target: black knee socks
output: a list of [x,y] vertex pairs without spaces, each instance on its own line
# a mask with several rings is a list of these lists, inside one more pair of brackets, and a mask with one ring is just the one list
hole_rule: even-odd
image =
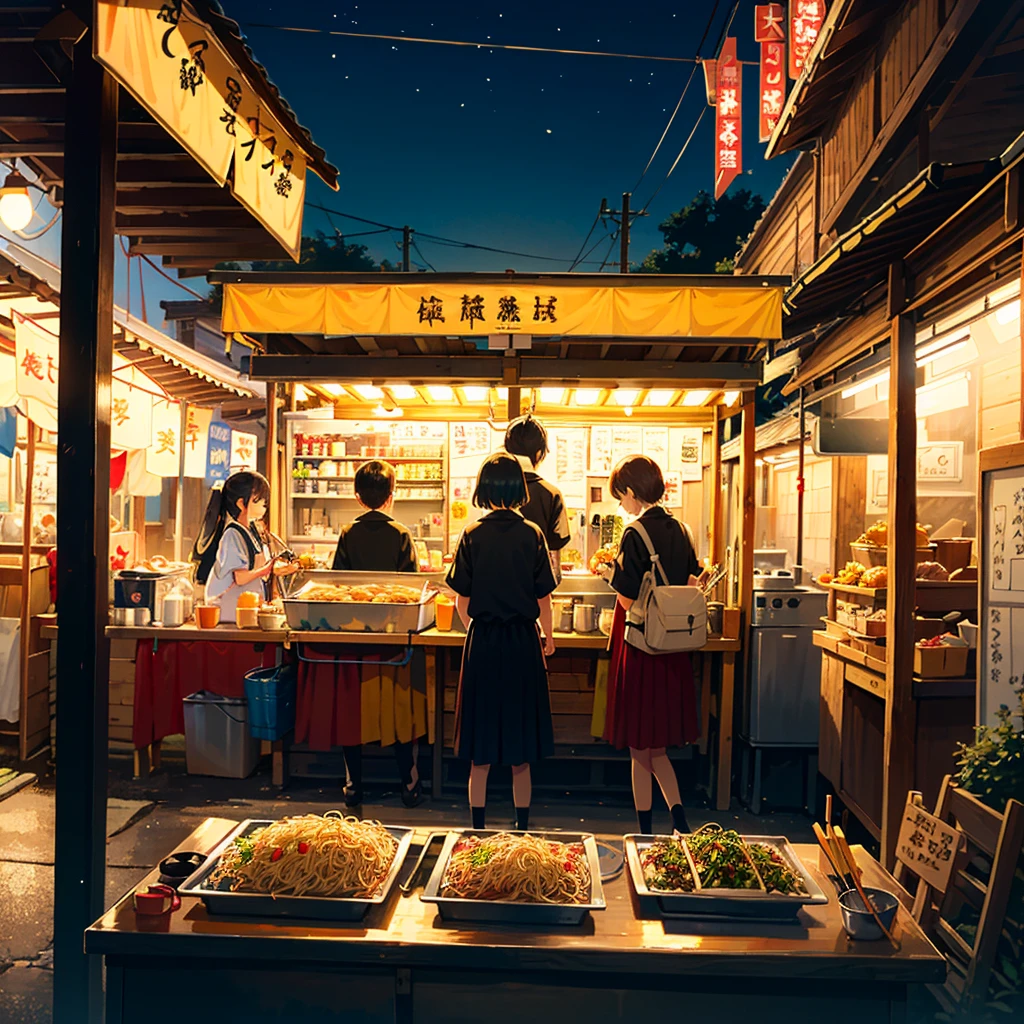
[[652,826],[653,813],[652,809],[642,810],[637,809],[638,830],[641,835],[648,835],[652,834],[653,824]]
[[682,834],[687,834],[691,831],[682,804],[675,804],[670,810],[671,819],[674,830]]
[[515,807],[516,821],[516,830],[527,831],[529,826],[529,815],[530,809],[528,806],[524,808]]
[[361,789],[363,777],[362,770],[362,746],[343,746],[342,751],[350,785],[357,790]]
[[481,830],[485,829],[485,807],[471,807],[472,821],[472,826],[474,830]]
[[406,743],[396,741],[394,745],[394,752],[400,778],[403,784],[407,787],[411,785],[412,779],[413,757],[413,744],[411,741]]

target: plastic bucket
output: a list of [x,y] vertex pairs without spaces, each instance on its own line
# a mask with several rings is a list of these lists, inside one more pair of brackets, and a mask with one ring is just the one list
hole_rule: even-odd
[[295,722],[296,676],[294,665],[284,665],[275,667],[254,669],[244,676],[245,693],[248,704],[250,734],[256,739],[277,740],[293,730]]
[[187,770],[189,774],[206,775],[231,778],[246,778],[255,768],[259,759],[260,747],[259,739],[250,735],[248,708],[245,698],[228,698],[205,691],[199,691],[183,698]]

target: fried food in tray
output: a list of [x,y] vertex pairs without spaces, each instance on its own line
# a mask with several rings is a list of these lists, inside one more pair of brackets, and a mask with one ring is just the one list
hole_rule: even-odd
[[309,602],[395,604],[420,604],[423,597],[423,589],[399,584],[363,584],[356,586],[311,582],[300,589],[292,598]]
[[[888,527],[887,522],[883,520],[868,527],[865,531],[854,543],[860,545],[865,545],[875,547],[888,547]],[[927,529],[918,523],[915,528],[916,545],[918,549],[929,547],[930,541]]]
[[650,846],[641,856],[641,864],[645,883],[650,890],[669,892],[693,892],[696,887],[691,867],[681,840],[675,838],[659,840]]

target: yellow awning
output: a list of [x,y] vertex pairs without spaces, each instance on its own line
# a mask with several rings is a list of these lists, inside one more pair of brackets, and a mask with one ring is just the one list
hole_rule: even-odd
[[338,335],[481,336],[515,333],[533,335],[592,337],[647,337],[781,339],[782,287],[707,286],[701,278],[701,286],[609,286],[579,285],[557,278],[503,284],[475,283],[469,275],[465,281],[405,284],[329,283],[224,283],[223,324],[225,332],[280,333]]

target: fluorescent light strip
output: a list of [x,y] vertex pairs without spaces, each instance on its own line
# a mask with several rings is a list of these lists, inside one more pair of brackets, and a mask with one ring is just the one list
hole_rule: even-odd
[[632,406],[635,402],[639,394],[639,390],[629,389],[616,389],[613,393],[614,401],[620,406]]
[[339,383],[325,383],[320,385],[321,388],[331,395],[337,397],[344,394],[344,388]]
[[655,389],[648,392],[643,404],[648,406],[659,407],[666,407],[670,405],[674,398],[677,392],[673,390]]
[[711,391],[707,390],[700,390],[696,391],[688,391],[683,397],[682,405],[691,407],[703,405],[711,395]]
[[435,401],[452,401],[454,398],[454,392],[452,387],[444,385],[427,386],[428,395]]
[[967,348],[967,340],[962,340],[947,344],[936,350],[927,352],[923,357],[919,357],[916,363],[917,367],[922,367],[944,357]]
[[382,398],[384,394],[380,387],[372,385],[354,385],[353,390],[362,398],[368,400],[374,400]]
[[416,388],[410,385],[393,385],[389,389],[394,398],[400,400],[414,400],[419,397]]
[[856,395],[888,380],[890,371],[886,370],[878,374],[872,376],[856,383],[845,389],[841,393],[841,398],[846,399],[850,398]]
[[460,389],[466,402],[474,403],[485,402],[488,400],[490,388],[481,386],[464,386]]
[[562,403],[565,393],[566,388],[545,388],[543,387],[538,389],[540,401],[546,404],[558,405]]
[[601,389],[575,389],[573,396],[573,403],[578,406],[589,406],[597,404],[600,398],[601,393]]

